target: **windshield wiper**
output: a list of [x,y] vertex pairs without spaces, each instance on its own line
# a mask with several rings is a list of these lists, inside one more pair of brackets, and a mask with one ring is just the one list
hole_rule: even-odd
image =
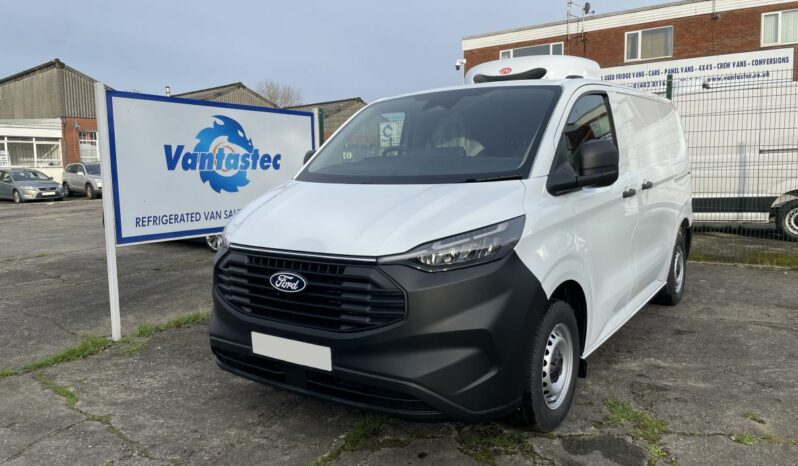
[[515,174],[513,175],[507,175],[491,176],[481,177],[469,178],[465,180],[466,183],[479,182],[506,181],[504,180],[520,180],[524,178],[522,175]]

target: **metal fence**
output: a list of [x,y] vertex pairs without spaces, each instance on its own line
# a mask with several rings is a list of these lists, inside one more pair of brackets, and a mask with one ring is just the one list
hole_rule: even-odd
[[694,219],[696,223],[693,252],[695,258],[707,260],[793,266],[798,266],[798,194],[798,84],[791,69],[777,71],[717,74],[676,80],[669,76],[664,88],[653,90],[672,99],[681,117],[692,165]]

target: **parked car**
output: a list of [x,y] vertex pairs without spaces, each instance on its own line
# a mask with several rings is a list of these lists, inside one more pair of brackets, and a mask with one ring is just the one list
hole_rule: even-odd
[[101,172],[99,163],[89,163],[80,162],[67,165],[62,174],[64,192],[67,197],[80,192],[90,199],[94,199],[100,196],[102,192],[102,183]]
[[10,169],[0,170],[0,199],[10,199],[17,203],[35,200],[62,200],[64,196],[60,185],[47,175],[35,169],[19,169],[14,168]]
[[513,413],[538,431],[551,431],[565,419],[573,400],[578,375],[586,375],[587,358],[653,298],[669,306],[679,303],[684,293],[692,222],[689,160],[679,118],[671,102],[648,93],[600,81],[598,64],[580,57],[521,57],[478,65],[467,73],[467,85],[379,100],[360,111],[313,155],[294,179],[249,204],[229,221],[215,260],[210,342],[219,367],[256,381],[355,406],[415,419],[453,418],[470,422]]

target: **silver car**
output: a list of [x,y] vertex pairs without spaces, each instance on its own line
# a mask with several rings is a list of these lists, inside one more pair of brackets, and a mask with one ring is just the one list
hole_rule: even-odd
[[64,196],[61,186],[50,177],[37,170],[31,169],[6,169],[0,171],[0,199],[10,199],[17,203],[35,200],[62,200]]
[[89,163],[80,162],[67,165],[62,173],[63,184],[63,191],[67,197],[77,193],[85,194],[88,198],[93,199],[97,198],[102,192],[102,183],[100,167],[99,163]]

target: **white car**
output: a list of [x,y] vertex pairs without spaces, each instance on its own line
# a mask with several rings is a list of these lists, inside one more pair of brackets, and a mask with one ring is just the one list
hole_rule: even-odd
[[578,375],[586,375],[586,359],[653,298],[673,306],[683,297],[691,234],[690,167],[679,119],[671,102],[639,91],[600,82],[597,63],[573,57],[527,57],[478,65],[467,74],[467,85],[379,100],[361,110],[318,150],[294,179],[249,204],[229,222],[215,264],[210,339],[219,366],[253,380],[363,408],[415,419],[483,420],[515,413],[539,431],[551,431],[563,421],[571,405]]

